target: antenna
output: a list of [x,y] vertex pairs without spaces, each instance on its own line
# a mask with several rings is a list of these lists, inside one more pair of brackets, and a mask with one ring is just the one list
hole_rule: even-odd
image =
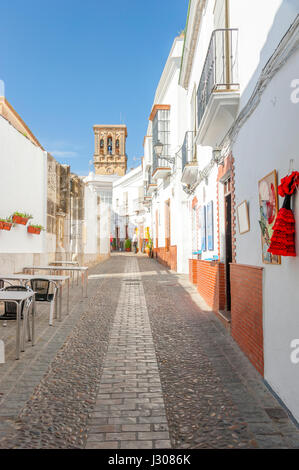
[[5,95],[5,85],[4,81],[0,79],[0,96],[4,97]]

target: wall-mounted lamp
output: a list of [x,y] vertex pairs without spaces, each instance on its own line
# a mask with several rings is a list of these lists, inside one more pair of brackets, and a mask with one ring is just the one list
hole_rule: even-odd
[[154,146],[153,147],[156,154],[159,159],[163,159],[172,164],[176,163],[175,162],[175,158],[161,156],[163,151],[164,144],[162,143],[158,140]]
[[216,163],[218,167],[219,165],[224,166],[224,158],[221,154],[221,148],[214,148],[212,154],[213,152],[213,156],[212,158],[215,163]]

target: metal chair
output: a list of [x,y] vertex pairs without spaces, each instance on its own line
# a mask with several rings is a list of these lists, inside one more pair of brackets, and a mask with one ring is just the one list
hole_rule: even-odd
[[[26,285],[30,284],[31,289],[35,292],[35,302],[46,302],[50,303],[50,308],[49,325],[52,326],[53,322],[55,303],[58,289],[57,284],[53,281],[47,279],[41,278],[33,279],[27,282]],[[50,293],[50,290],[54,291]],[[51,288],[52,285],[52,290]]]
[[[28,340],[31,341],[31,336],[29,314],[29,310],[33,299],[29,299],[22,303],[21,308],[21,320],[23,320],[22,340],[22,344],[24,345],[25,337],[25,324],[27,324],[27,328]],[[13,302],[5,302],[4,309],[4,314],[0,316],[0,320],[4,320],[3,326],[7,326],[7,321],[16,320],[17,318],[17,305]],[[7,286],[7,287],[0,289],[6,291],[26,291],[31,290],[30,288],[25,286],[19,285],[11,285]]]
[[3,290],[5,287],[5,283],[9,285],[9,286],[13,285],[8,281],[3,279],[0,279],[0,290]]

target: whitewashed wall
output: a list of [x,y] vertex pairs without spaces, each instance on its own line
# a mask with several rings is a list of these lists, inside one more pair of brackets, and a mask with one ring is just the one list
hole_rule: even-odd
[[[19,132],[0,115],[0,173],[1,177],[0,192],[0,217],[4,218],[12,215],[14,211],[29,213],[33,215],[32,223],[41,224],[46,228],[47,221],[46,217],[47,209],[47,154]],[[10,231],[0,230],[0,253],[7,254],[41,254],[46,252],[46,231],[38,235],[27,234],[27,227],[20,225],[15,225]],[[3,261],[2,268],[18,269],[22,259],[15,266],[14,262],[9,264]],[[32,262],[32,258],[28,255],[23,261],[27,260]],[[0,258],[8,260],[12,256]]]
[[[299,135],[298,131],[299,103],[293,104],[290,98],[292,90],[291,83],[298,75],[299,50],[274,77],[264,93],[258,107],[242,128],[233,147],[236,169],[236,205],[246,199],[249,205],[251,231],[242,235],[237,234],[237,263],[264,267],[264,297],[263,301],[264,329],[265,378],[299,421],[299,364],[293,364],[290,359],[291,350],[290,346],[292,339],[299,339],[299,317],[298,313],[299,297],[298,281],[299,277],[299,258],[282,257],[282,265],[262,265],[262,259],[259,220],[258,193],[258,180],[273,170],[277,169],[279,182],[288,172],[290,159],[294,158],[294,169],[299,171]],[[294,200],[294,209],[297,227],[296,239],[297,253],[299,249],[299,200],[297,194]],[[281,208],[283,200],[279,197],[279,203]]]
[[97,219],[97,214],[98,210],[97,203],[97,194],[95,189],[87,184],[86,183],[85,188],[84,200],[85,204],[84,212],[85,210],[85,217],[83,233],[83,237],[84,253],[88,255],[95,254],[98,252],[97,241],[99,234],[99,225],[100,223]]
[[294,20],[299,11],[299,7],[298,0],[269,0],[265,1],[255,0],[230,0],[230,28],[239,28],[239,75],[241,90],[240,111],[245,105],[254,89],[257,80],[262,70],[289,27]]
[[137,215],[135,209],[137,208],[136,201],[141,198],[142,199],[140,192],[140,188],[143,188],[143,174],[142,167],[140,166],[132,170],[113,184],[113,206],[113,237],[116,233],[116,225],[115,223],[116,219],[115,214],[117,217],[119,230],[119,237],[124,239],[126,235],[125,231],[126,219],[123,215],[124,198],[124,194],[127,193],[128,209],[128,236],[132,239],[135,229],[138,228],[138,221],[144,219],[140,225],[146,226],[146,221],[145,214],[140,214],[139,218],[137,221]]

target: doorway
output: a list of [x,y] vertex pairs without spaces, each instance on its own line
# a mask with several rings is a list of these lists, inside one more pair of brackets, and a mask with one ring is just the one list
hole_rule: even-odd
[[225,185],[226,190],[230,190],[225,193],[225,254],[225,263],[226,285],[226,309],[229,313],[231,309],[231,294],[230,271],[230,263],[232,263],[232,227],[231,204],[230,181],[228,181]]

